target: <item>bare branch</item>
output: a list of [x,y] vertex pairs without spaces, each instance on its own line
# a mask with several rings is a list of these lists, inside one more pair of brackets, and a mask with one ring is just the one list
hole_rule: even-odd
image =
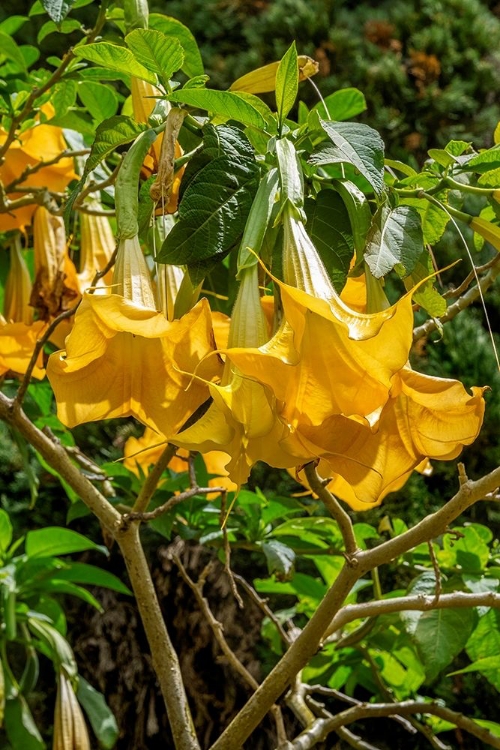
[[326,635],[330,635],[334,632],[343,628],[348,623],[361,618],[370,618],[392,613],[407,611],[427,611],[436,609],[474,607],[487,607],[500,608],[500,595],[492,592],[480,593],[473,593],[458,591],[448,594],[441,594],[438,599],[436,596],[421,595],[401,597],[383,600],[379,600],[357,604],[347,605],[339,611],[326,631]]
[[217,487],[211,487],[201,488],[197,487],[172,496],[168,501],[149,512],[138,512],[133,510],[122,518],[122,526],[126,527],[133,521],[145,522],[154,520],[170,510],[177,505],[185,500],[198,495],[204,495],[216,492],[223,492],[225,488]]
[[468,307],[481,297],[481,292],[484,294],[493,284],[500,273],[500,255],[495,256],[495,262],[481,278],[478,284],[469,289],[452,304],[448,308],[445,314],[438,319],[430,318],[421,325],[415,328],[413,332],[413,341],[414,343],[438,328],[439,324],[443,324],[453,319],[464,309]]
[[[219,738],[212,746],[212,750],[225,750],[241,746],[266,713],[270,705],[277,700],[296,675],[316,652],[323,639],[325,632],[340,609],[346,597],[357,580],[373,568],[389,562],[407,551],[444,533],[451,522],[473,504],[496,490],[500,483],[500,467],[476,481],[469,481],[462,485],[454,497],[435,513],[428,516],[410,530],[370,550],[356,552],[352,557],[351,564],[346,563],[302,632],[251,698]],[[376,601],[374,606],[386,603]]]
[[329,491],[325,485],[323,480],[318,476],[314,463],[310,463],[305,466],[304,471],[310,488],[322,501],[338,524],[344,541],[348,561],[359,550],[354,534],[352,523],[348,514],[341,506],[333,495]]
[[261,598],[253,587],[241,576],[237,574],[233,574],[234,578],[242,587],[251,599],[263,613],[266,616],[273,622],[285,646],[288,647],[292,641],[291,640],[273,611],[267,604],[267,600]]

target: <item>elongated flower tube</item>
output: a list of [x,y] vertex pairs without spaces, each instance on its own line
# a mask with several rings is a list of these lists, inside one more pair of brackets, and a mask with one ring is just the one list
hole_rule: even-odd
[[[120,241],[112,288],[119,291],[108,295],[85,293],[76,315],[74,327],[66,342],[66,350],[52,355],[49,359],[47,373],[56,397],[59,417],[63,423],[71,427],[84,422],[116,417],[132,416],[168,439],[179,430],[186,421],[210,396],[206,383],[219,376],[221,369],[220,359],[216,356],[205,358],[214,348],[210,311],[207,300],[203,299],[180,320],[168,322],[162,312],[157,312],[150,274],[136,237]],[[201,379],[193,379],[190,374],[198,372]]]
[[66,675],[63,668],[59,669],[54,724],[54,733],[53,750],[90,750],[90,745],[88,733],[83,714],[77,699],[71,682]]
[[[281,443],[288,434],[288,429],[285,423],[279,416],[276,402],[271,392],[260,383],[243,376],[230,362],[226,360],[221,385],[208,384],[213,401],[207,412],[196,423],[173,438],[174,444],[189,450],[197,450],[204,454],[210,451],[222,451],[232,458],[226,466],[230,479],[239,487],[248,479],[251,467],[260,459],[272,466],[285,468],[297,465],[297,458],[282,448]],[[258,266],[253,266],[240,271],[241,283],[237,300],[232,314],[228,347],[255,347],[267,340],[267,323],[260,301],[258,282]]]
[[[33,126],[22,133],[11,144],[5,156],[5,161],[0,167],[0,180],[6,187],[28,170],[55,159],[67,149],[61,128],[48,124],[41,123],[37,120]],[[58,192],[63,191],[72,179],[79,179],[74,171],[72,158],[64,157],[53,164],[41,168],[29,175],[20,183],[22,187],[46,187],[50,190]],[[37,206],[33,204],[19,208],[8,214],[0,214],[0,232],[18,228],[22,229],[30,223]],[[52,105],[46,103],[42,109],[45,115],[50,118],[55,114]],[[7,133],[0,127],[0,145],[4,143]],[[13,200],[19,197],[19,193],[13,193],[7,196]]]
[[[4,307],[4,317],[0,316],[0,376],[9,371],[24,375],[31,359],[36,342],[46,325],[43,321],[33,322],[33,311],[29,304],[31,292],[31,282],[29,272],[22,254],[19,238],[17,236],[11,244],[10,255],[11,262],[5,288]],[[43,378],[44,374],[42,353],[41,351],[33,372],[34,377]]]
[[[103,270],[109,262],[114,251],[116,243],[108,218],[105,216],[89,214],[81,212],[80,217],[81,242],[80,247],[80,270],[78,274],[79,285],[82,292],[91,286],[96,273]],[[103,287],[111,284],[112,276],[112,270],[107,275],[98,281],[98,286]],[[101,204],[97,201],[92,201],[88,205],[93,208],[100,208]]]

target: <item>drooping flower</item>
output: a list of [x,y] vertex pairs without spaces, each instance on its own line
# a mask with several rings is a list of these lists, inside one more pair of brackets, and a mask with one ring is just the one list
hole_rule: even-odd
[[[4,306],[4,317],[0,315],[0,376],[10,371],[20,374],[25,373],[32,356],[37,341],[47,324],[42,321],[33,322],[33,311],[29,304],[31,292],[31,282],[28,269],[22,254],[19,237],[15,237],[11,245],[10,256],[11,263],[5,289]],[[44,378],[43,356],[41,351],[32,375],[37,378]]]
[[[0,181],[6,187],[26,171],[44,162],[53,160],[67,149],[62,128],[40,122],[39,116],[32,127],[24,131],[10,146],[5,156],[5,161],[0,167]],[[44,187],[57,192],[63,191],[72,179],[79,179],[74,171],[72,158],[64,157],[53,164],[42,168],[28,175],[21,185],[23,187]],[[0,232],[28,226],[37,207],[33,204],[20,208],[9,214],[0,214]],[[41,110],[49,119],[55,113],[51,104],[45,104]],[[7,133],[0,127],[0,145],[4,143]],[[19,196],[18,192],[7,196],[13,200]]]
[[364,314],[350,309],[338,296],[332,286],[325,269],[301,222],[285,209],[284,214],[284,284],[275,279],[280,288],[284,321],[270,342],[253,349],[234,348],[228,351],[227,356],[244,374],[268,386],[278,401],[285,403],[281,415],[294,431],[300,431],[301,425],[318,425],[333,414],[341,414],[368,424],[368,416],[387,402],[394,375],[406,364],[411,344],[413,315],[410,294],[406,295],[393,306],[378,313]]
[[321,476],[333,478],[328,488],[355,510],[363,510],[378,505],[387,494],[400,488],[425,459],[448,460],[456,458],[465,446],[470,445],[476,438],[481,427],[484,413],[483,388],[473,387],[471,396],[460,382],[424,375],[405,367],[396,376],[390,400],[382,409],[374,430],[337,414],[328,418],[320,428],[305,427],[302,433],[322,456],[318,469]]
[[[208,384],[213,402],[207,411],[196,423],[173,438],[175,444],[189,450],[196,450],[204,454],[212,450],[225,452],[232,458],[226,466],[230,479],[239,486],[246,482],[251,468],[260,459],[272,466],[286,468],[298,464],[297,458],[282,448],[281,444],[289,431],[287,425],[279,416],[279,410],[271,391],[256,380],[245,377],[228,359],[225,365],[221,385]],[[260,301],[256,265],[242,271],[239,294],[232,314],[227,354],[232,351],[231,347],[255,347],[267,340],[267,323]]]
[[[133,416],[169,440],[209,397],[207,383],[218,376],[221,368],[219,358],[215,356],[204,359],[214,348],[210,311],[207,300],[203,299],[188,313],[179,320],[167,321],[162,312],[157,312],[154,293],[148,269],[137,237],[120,241],[114,275],[112,294],[85,293],[76,315],[74,327],[66,342],[66,351],[54,353],[49,359],[47,373],[55,394],[60,421],[71,427],[84,422],[116,417]],[[202,379],[193,379],[190,374],[197,371]]]
[[[140,438],[130,437],[126,442],[124,448],[125,459],[124,464],[129,470],[138,475],[139,467],[143,474],[147,474],[148,468],[157,462],[165,448],[166,442],[161,436],[154,432],[150,428],[146,428],[145,432]],[[230,456],[220,451],[212,451],[203,455],[203,459],[208,473],[214,476],[208,481],[208,486],[215,487],[224,487],[229,491],[235,490],[236,486],[229,478],[225,466],[230,461]],[[177,453],[169,463],[168,468],[178,473],[187,471],[189,451],[179,448]],[[216,495],[209,494],[206,498],[210,499]]]
[[54,750],[90,750],[90,744],[86,725],[81,708],[70,680],[66,675],[63,666],[59,670],[55,712],[54,723]]
[[35,278],[31,295],[31,304],[36,310],[40,319],[46,320],[67,310],[75,304],[79,296],[79,283],[75,267],[68,254],[64,223],[61,217],[53,215],[45,207],[41,206],[35,210],[33,226]]

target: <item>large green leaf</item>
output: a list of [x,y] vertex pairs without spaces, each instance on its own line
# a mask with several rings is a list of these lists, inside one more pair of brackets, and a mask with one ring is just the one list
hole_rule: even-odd
[[149,16],[149,24],[150,28],[160,31],[168,37],[175,37],[180,42],[185,54],[182,70],[190,78],[202,75],[204,74],[204,68],[200,52],[195,38],[190,30],[183,24],[175,18],[152,12]]
[[59,82],[52,91],[51,98],[51,102],[54,107],[56,117],[61,117],[65,116],[69,109],[75,105],[77,92],[77,85],[75,81],[71,79],[67,79]]
[[107,553],[106,548],[95,543],[91,540],[75,531],[59,527],[47,527],[28,532],[26,536],[26,553],[29,557],[34,556],[47,557],[80,552],[91,549],[97,550]]
[[442,670],[446,668],[465,646],[474,626],[474,612],[470,609],[438,609],[422,613],[418,621],[414,636],[426,673],[428,680],[434,680]]
[[320,119],[321,126],[332,142],[333,146],[327,146],[312,156],[310,160],[313,164],[349,163],[353,165],[365,178],[379,196],[384,190],[383,172],[384,168],[384,144],[378,132],[366,125],[357,123],[330,122]]
[[154,84],[157,82],[157,77],[137,60],[132,51],[124,47],[106,42],[99,42],[97,43],[80,46],[74,49],[74,54],[78,57],[88,60],[106,68],[142,79]]
[[405,287],[409,291],[418,283],[427,279],[418,289],[413,295],[413,300],[419,305],[432,317],[440,317],[445,314],[447,307],[446,299],[439,293],[435,287],[436,276],[428,277],[434,272],[431,255],[426,248],[419,258],[412,272],[404,280]]
[[294,104],[297,95],[299,78],[299,71],[296,47],[294,41],[283,57],[279,64],[276,75],[275,89],[278,117],[281,124],[284,121]]
[[222,256],[237,242],[243,231],[258,185],[260,172],[255,160],[242,157],[237,158],[231,155],[223,155],[211,161],[195,175],[184,194],[179,209],[179,220],[167,237],[158,256],[158,262],[177,264],[175,265],[204,261],[215,256]]
[[276,540],[271,540],[262,543],[262,549],[266,558],[269,574],[275,573],[278,579],[283,581],[290,580],[294,571],[295,557],[295,552],[288,546]]
[[104,120],[108,119],[114,116],[118,108],[118,99],[113,89],[109,86],[100,83],[88,81],[82,81],[78,87],[78,94],[81,100],[92,117],[100,123]]
[[416,209],[408,206],[399,206],[393,209],[384,205],[374,218],[371,230],[368,237],[365,259],[374,277],[381,278],[395,267],[401,276],[405,276],[411,273],[415,267],[423,251],[423,238],[420,215]]
[[266,121],[259,110],[258,105],[253,105],[250,101],[257,98],[249,96],[244,98],[232,92],[203,89],[188,88],[175,91],[169,95],[170,102],[183,103],[196,108],[202,109],[222,117],[235,120],[245,125],[265,129]]
[[147,70],[154,71],[166,81],[170,79],[174,73],[183,66],[184,54],[181,44],[176,37],[168,37],[161,31],[143,28],[134,30],[126,36],[126,42],[136,58]]
[[99,567],[82,563],[70,563],[68,567],[59,571],[53,576],[59,580],[71,581],[75,583],[92,585],[104,587],[130,596],[131,592],[122,582],[117,576]]
[[487,172],[493,169],[500,168],[500,143],[486,150],[466,161],[463,165],[463,169],[469,171],[473,170],[474,172],[481,173]]
[[354,244],[348,210],[338,192],[328,189],[319,191],[316,200],[306,199],[305,208],[307,216],[307,231],[315,246],[337,291],[341,291],[345,284],[354,250]]
[[99,746],[104,750],[111,750],[115,745],[119,735],[119,731],[115,717],[108,706],[103,695],[92,687],[85,679],[79,676],[76,694],[79,702],[85,710],[93,730],[99,742]]
[[439,206],[425,199],[403,199],[400,204],[411,206],[417,210],[421,216],[424,241],[427,244],[433,245],[438,242],[441,238],[451,217],[448,213]]
[[438,553],[438,560],[441,566],[445,568],[452,569],[458,566],[463,571],[473,573],[480,573],[485,567],[489,560],[489,548],[474,525],[459,528],[460,538],[456,539],[449,535],[444,535],[442,548]]
[[[469,639],[466,646],[466,651],[472,662],[476,662],[481,659],[487,658],[500,653],[500,610],[492,608],[480,618],[478,624]],[[500,670],[494,671],[486,670],[484,673],[485,678],[500,692]]]
[[8,739],[12,747],[16,750],[45,750],[46,746],[38,730],[25,698],[21,694],[6,702],[4,720],[5,731]]
[[367,106],[364,94],[356,88],[346,88],[334,92],[328,96],[322,101],[315,105],[312,111],[317,111],[321,117],[334,121],[346,121],[365,111]]
[[4,56],[16,63],[16,64],[22,71],[26,71],[26,62],[21,50],[14,40],[10,36],[5,33],[0,31],[0,56]]
[[42,4],[50,18],[56,23],[60,23],[66,16],[75,4],[76,0],[41,0]]
[[5,510],[0,509],[0,553],[5,552],[10,545],[12,540],[12,533],[13,531],[9,516]]

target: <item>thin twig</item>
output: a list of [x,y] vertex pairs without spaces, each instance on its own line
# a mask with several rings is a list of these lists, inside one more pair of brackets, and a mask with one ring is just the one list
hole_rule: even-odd
[[160,457],[149,473],[133,506],[133,513],[140,514],[144,514],[153,495],[157,487],[161,477],[176,452],[177,447],[168,442]]
[[356,750],[379,750],[381,749],[367,742],[360,737],[356,735],[346,728],[344,727],[337,730],[337,735],[348,744]]
[[456,302],[449,306],[445,314],[439,318],[430,318],[421,325],[414,328],[413,335],[413,341],[414,343],[438,328],[441,325],[452,320],[463,310],[471,305],[485,293],[493,284],[500,273],[500,255],[495,256],[495,263],[491,265],[489,271],[480,279],[479,284],[477,284],[458,298]]
[[351,520],[348,514],[340,505],[336,499],[329,491],[319,476],[316,471],[315,464],[312,462],[305,466],[304,471],[310,488],[319,498],[325,505],[339,526],[344,542],[348,561],[351,560],[359,549],[355,537]]
[[233,573],[230,566],[231,556],[231,549],[227,529],[227,524],[225,523],[226,515],[227,490],[221,493],[221,498],[220,521],[223,536],[224,550],[224,555],[225,559],[224,564],[224,568],[229,580],[232,593],[240,609],[244,608],[243,601],[237,589]]
[[254,588],[241,576],[237,574],[233,574],[235,579],[245,591],[251,599],[263,613],[275,626],[285,646],[288,647],[292,642],[276,615],[268,605],[266,599],[262,599]]
[[209,487],[201,488],[197,487],[183,492],[173,496],[167,501],[153,510],[148,512],[141,512],[133,510],[123,517],[123,525],[126,525],[133,521],[145,522],[154,520],[170,510],[181,502],[197,495],[205,495],[214,492],[224,492],[224,488],[218,487]]
[[107,178],[99,182],[91,181],[83,188],[75,202],[74,207],[80,210],[85,209],[83,202],[88,195],[94,192],[101,191],[105,188],[114,184],[118,175],[123,159],[120,159],[120,161]]
[[441,573],[436,555],[433,546],[432,540],[427,542],[429,553],[433,568],[435,577],[435,602],[438,602],[442,592],[442,582]]

